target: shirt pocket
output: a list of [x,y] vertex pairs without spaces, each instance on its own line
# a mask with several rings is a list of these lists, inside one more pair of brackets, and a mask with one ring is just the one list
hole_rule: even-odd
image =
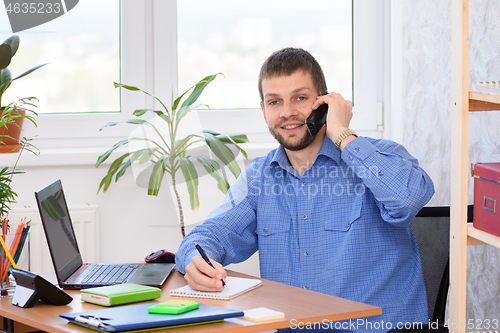
[[352,204],[348,205],[349,209],[345,209],[341,210],[333,208],[327,214],[328,217],[325,222],[325,230],[329,231],[344,232],[348,232],[351,228],[354,223],[360,218],[361,214],[361,208],[362,200],[355,200]]
[[286,218],[280,219],[269,219],[261,218],[263,219],[258,219],[256,232],[259,237],[267,238],[268,237],[278,236],[284,233],[289,233],[290,229],[291,220]]

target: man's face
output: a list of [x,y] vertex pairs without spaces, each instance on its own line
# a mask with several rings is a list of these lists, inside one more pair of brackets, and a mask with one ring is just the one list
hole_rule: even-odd
[[264,79],[262,82],[262,89],[264,100],[261,104],[265,119],[271,133],[278,142],[285,148],[294,151],[303,149],[307,147],[314,141],[316,137],[311,137],[304,122],[312,110],[312,105],[316,100],[318,93],[314,84],[310,73],[299,70],[288,76],[276,76]]

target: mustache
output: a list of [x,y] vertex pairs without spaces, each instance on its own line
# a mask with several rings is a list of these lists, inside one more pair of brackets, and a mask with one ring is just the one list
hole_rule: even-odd
[[295,121],[306,124],[305,123],[305,119],[303,119],[297,117],[293,117],[285,119],[275,126],[276,127],[282,127],[283,125],[284,124],[288,122]]

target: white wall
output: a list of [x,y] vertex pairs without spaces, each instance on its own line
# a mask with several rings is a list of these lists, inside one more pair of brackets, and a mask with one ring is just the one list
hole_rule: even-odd
[[[100,224],[100,262],[118,262],[141,261],[150,253],[163,248],[176,251],[182,239],[178,222],[177,211],[167,183],[163,184],[158,197],[147,195],[147,190],[136,185],[133,173],[129,171],[116,184],[114,181],[107,192],[96,194],[100,182],[107,170],[108,164],[95,169],[94,164],[97,158],[106,148],[83,150],[76,149],[73,153],[60,154],[53,150],[42,150],[39,158],[29,154],[23,154],[20,164],[25,173],[14,177],[12,185],[18,193],[17,205],[36,207],[34,192],[58,178],[62,181],[68,203],[95,203],[99,206]],[[210,176],[205,176],[200,182],[200,209],[193,219],[187,196],[182,199],[188,223],[187,232],[198,222],[202,221],[199,216],[206,215],[221,202],[224,196],[216,187]],[[255,255],[249,262],[230,267],[232,269],[259,276],[258,259]],[[14,154],[1,154],[0,165],[13,165]],[[179,187],[184,190],[185,185],[181,183]]]

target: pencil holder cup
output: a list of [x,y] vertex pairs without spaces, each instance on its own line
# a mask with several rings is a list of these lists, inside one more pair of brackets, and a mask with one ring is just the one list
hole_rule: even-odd
[[12,261],[18,269],[30,271],[30,233],[28,229],[27,231],[17,233],[17,232],[8,233],[4,235],[0,236],[4,244],[2,244],[0,254],[0,297],[12,296],[16,285],[14,277],[9,272],[9,268],[13,267]]

